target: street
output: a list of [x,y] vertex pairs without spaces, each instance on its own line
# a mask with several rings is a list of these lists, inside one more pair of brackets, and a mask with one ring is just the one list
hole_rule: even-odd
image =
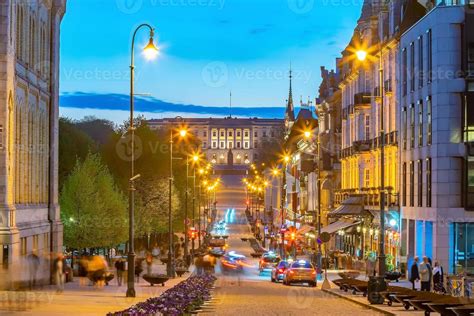
[[227,224],[227,228],[229,251],[234,251],[249,258],[252,267],[246,268],[242,274],[224,275],[218,263],[216,270],[218,278],[216,285],[216,300],[205,314],[210,315],[341,315],[378,315],[378,313],[358,305],[325,293],[318,288],[310,288],[303,285],[284,286],[280,283],[271,283],[269,273],[259,275],[258,268],[258,259],[252,259],[250,255],[252,250],[248,242],[241,241],[242,237],[251,237],[250,227],[245,220],[244,210],[241,205],[232,205],[232,202],[237,201],[245,196],[243,190],[244,186],[240,185],[240,178],[233,176],[222,177],[222,186],[219,191],[218,218],[223,220],[228,208],[235,208],[235,214]]

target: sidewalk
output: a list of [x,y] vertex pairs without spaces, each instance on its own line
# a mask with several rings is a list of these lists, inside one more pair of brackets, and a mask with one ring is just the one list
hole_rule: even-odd
[[[114,312],[122,310],[151,297],[159,296],[163,292],[184,280],[192,273],[194,267],[190,267],[191,272],[186,274],[180,278],[177,277],[166,282],[164,287],[156,285],[152,287],[140,277],[139,283],[135,283],[136,297],[132,298],[125,297],[127,287],[126,283],[119,287],[115,279],[111,281],[110,285],[102,288],[96,288],[90,285],[80,285],[78,276],[73,282],[65,284],[65,289],[63,293],[56,293],[56,288],[51,285],[40,290],[30,291],[8,291],[0,292],[0,315],[54,315],[99,315],[103,316],[110,312]],[[159,273],[163,273],[164,266],[158,265],[153,267],[153,272]]]
[[[418,316],[424,315],[424,312],[420,311],[417,311],[412,308],[407,311],[401,304],[395,303],[390,308],[387,304],[381,305],[371,305],[368,301],[367,297],[363,297],[362,293],[354,295],[350,292],[345,292],[339,289],[335,284],[331,282],[331,290],[321,290],[330,295],[336,296],[347,300],[352,302],[369,308],[375,311],[388,315],[392,315],[397,316],[401,315],[405,316],[409,315]],[[328,280],[330,281],[335,280],[340,278],[338,275],[339,272],[343,272],[345,270],[328,270]],[[389,284],[403,287],[407,287],[411,288],[411,283],[405,280],[401,280],[398,282],[392,282]],[[358,279],[366,280],[365,274],[361,274]],[[432,313],[432,315],[437,315],[437,313]],[[323,284],[320,280],[319,285]]]

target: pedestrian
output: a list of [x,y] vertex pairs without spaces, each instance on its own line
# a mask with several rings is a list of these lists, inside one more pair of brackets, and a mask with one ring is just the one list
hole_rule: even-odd
[[446,293],[446,291],[444,287],[444,272],[442,266],[440,266],[438,261],[435,261],[433,271],[433,277],[434,291],[440,293]]
[[429,263],[428,259],[425,255],[422,262],[419,267],[420,278],[421,282],[421,291],[425,291],[429,292],[431,288],[431,280],[432,274],[431,267]]
[[36,250],[35,250],[29,255],[28,259],[29,267],[29,287],[31,291],[36,285],[36,278],[38,269],[40,264],[40,260],[36,252]]
[[148,253],[146,257],[147,273],[149,275],[153,274],[152,273],[153,257],[151,253]]
[[65,267],[63,255],[60,253],[54,261],[53,264],[53,272],[55,277],[55,281],[58,293],[62,293],[64,290],[64,277]]
[[123,281],[123,277],[125,269],[125,264],[122,258],[118,258],[120,259],[116,261],[115,265],[117,277],[117,282],[119,287],[122,286]]
[[418,263],[419,259],[420,258],[416,257],[415,256],[414,261],[411,267],[410,274],[410,281],[412,284],[412,289],[416,291],[415,284],[420,278]]

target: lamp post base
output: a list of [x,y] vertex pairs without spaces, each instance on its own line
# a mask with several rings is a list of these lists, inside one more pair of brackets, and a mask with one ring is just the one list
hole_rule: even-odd
[[323,290],[327,290],[331,289],[331,286],[329,280],[326,278],[325,278],[322,284],[321,289]]
[[134,288],[128,288],[126,292],[126,297],[136,297],[136,292]]
[[371,304],[383,304],[384,302],[384,297],[379,293],[387,290],[387,284],[385,280],[384,276],[371,276],[369,277],[368,288],[368,299]]

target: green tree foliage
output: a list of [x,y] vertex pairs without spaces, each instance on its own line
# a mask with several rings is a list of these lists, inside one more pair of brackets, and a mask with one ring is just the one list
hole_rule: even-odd
[[112,177],[107,168],[103,165],[99,156],[89,153],[83,162],[77,161],[76,165],[64,184],[60,197],[61,215],[64,226],[64,242],[66,246],[73,248],[107,247],[116,245],[127,240],[127,204],[124,196],[116,186]]
[[97,148],[92,139],[84,132],[77,128],[74,121],[66,118],[59,118],[59,168],[58,172],[59,178],[59,187],[61,188],[66,178],[72,171],[76,164],[77,160],[83,161],[89,152],[95,152]]

